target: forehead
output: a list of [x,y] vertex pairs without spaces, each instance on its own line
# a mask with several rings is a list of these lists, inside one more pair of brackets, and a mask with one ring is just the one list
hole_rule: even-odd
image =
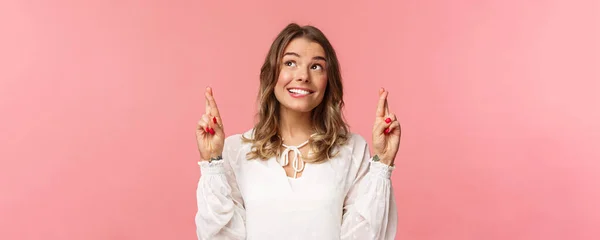
[[325,52],[321,45],[318,43],[305,38],[296,38],[289,42],[289,43],[284,50],[284,54],[287,52],[293,52],[298,54],[302,57],[308,57],[312,58],[314,56],[320,56],[325,57]]

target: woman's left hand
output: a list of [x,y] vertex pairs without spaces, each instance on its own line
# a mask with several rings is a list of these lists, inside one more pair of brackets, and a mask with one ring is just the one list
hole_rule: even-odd
[[378,156],[381,162],[387,165],[393,165],[399,146],[401,134],[401,127],[394,114],[389,113],[387,98],[389,92],[382,88],[379,92],[379,100],[377,108],[375,121],[372,134],[372,141],[374,154]]

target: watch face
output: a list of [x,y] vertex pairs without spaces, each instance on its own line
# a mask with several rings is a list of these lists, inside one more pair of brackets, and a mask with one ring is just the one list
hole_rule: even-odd
[[375,155],[374,157],[373,155],[373,161],[379,161],[380,160],[378,156],[379,155]]

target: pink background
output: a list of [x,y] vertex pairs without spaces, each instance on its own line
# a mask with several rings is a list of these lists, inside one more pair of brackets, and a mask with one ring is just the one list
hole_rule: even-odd
[[214,87],[228,135],[251,128],[260,66],[273,38],[290,21],[318,26],[330,38],[340,57],[346,89],[347,117],[354,131],[369,139],[379,86],[390,90],[390,106],[403,123],[403,138],[393,178],[399,211],[398,239],[446,240],[471,239],[600,239],[600,96],[600,22],[600,1],[441,1],[254,1],[242,4],[230,1],[77,1],[73,0],[37,1],[4,0],[0,4],[0,198],[0,239],[194,239],[195,189],[199,173],[193,127],[204,110],[203,89],[208,85]]

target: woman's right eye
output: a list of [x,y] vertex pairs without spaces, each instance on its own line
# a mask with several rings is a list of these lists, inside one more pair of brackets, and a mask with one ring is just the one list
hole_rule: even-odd
[[295,66],[295,62],[291,61],[287,61],[283,63],[285,64],[283,65],[289,66],[287,67],[291,67]]

